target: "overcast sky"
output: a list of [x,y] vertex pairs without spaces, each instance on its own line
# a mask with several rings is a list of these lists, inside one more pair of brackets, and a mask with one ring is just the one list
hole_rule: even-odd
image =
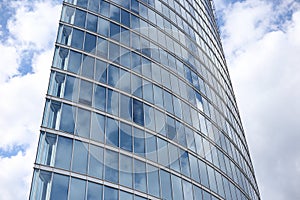
[[[300,199],[300,91],[300,2],[296,0],[215,0],[216,8],[223,45],[237,100],[253,162],[262,199],[273,200]],[[29,191],[36,148],[49,74],[60,10],[60,0],[0,0],[0,139],[0,199],[12,200],[27,199]]]

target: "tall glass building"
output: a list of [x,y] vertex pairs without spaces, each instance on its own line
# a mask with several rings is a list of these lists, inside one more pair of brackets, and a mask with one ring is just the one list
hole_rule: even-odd
[[259,193],[245,137],[226,64],[215,19],[211,0],[66,0],[63,4],[45,106],[31,188],[30,199],[35,200],[93,199],[102,200],[140,200],[144,199],[209,200],[235,199],[240,200],[252,199],[260,200]]

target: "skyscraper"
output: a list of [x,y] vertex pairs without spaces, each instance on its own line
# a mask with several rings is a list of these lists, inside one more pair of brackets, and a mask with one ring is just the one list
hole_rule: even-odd
[[223,199],[260,199],[256,180],[225,60],[213,11],[211,0],[67,0],[63,4],[50,78],[33,176],[30,199],[51,199],[56,200],[71,199],[119,199],[123,200],[158,199],[212,200]]

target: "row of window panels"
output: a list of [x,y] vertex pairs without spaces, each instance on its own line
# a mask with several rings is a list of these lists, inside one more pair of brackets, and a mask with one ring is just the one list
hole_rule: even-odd
[[[83,174],[117,184],[119,184],[146,193],[148,193],[154,196],[169,199],[172,197],[160,194],[158,168],[154,166],[120,153],[80,141],[67,138],[47,133],[42,133],[40,141],[38,154],[37,163],[51,166]],[[171,169],[175,170],[184,175],[190,177],[221,196],[230,199],[230,190],[226,191],[225,182],[226,184],[231,183],[219,173],[205,163],[184,151],[182,151],[177,155],[173,155],[173,159],[169,164]],[[164,159],[165,154],[174,154],[173,149],[165,149],[168,145],[165,143],[160,147],[158,155]],[[147,180],[152,182],[147,185]],[[166,190],[171,191],[171,187]],[[165,189],[168,187],[163,184]]]
[[[93,113],[92,116],[90,112],[82,109],[76,109],[66,104],[63,104],[61,109],[59,104],[54,102],[50,105],[50,109],[46,108],[45,115],[43,123],[45,127],[54,128],[66,132],[77,135],[120,148],[143,156],[150,155],[152,156],[152,160],[156,162],[163,162],[163,164],[169,160],[174,160],[165,158],[160,160],[158,155],[151,153],[153,148],[155,153],[160,149],[158,144],[167,142],[161,139],[160,140],[165,142],[155,141],[157,140],[152,141],[146,152],[145,144],[147,144],[146,138],[144,132],[138,133],[138,135],[132,134],[132,127],[123,123],[119,123],[111,118],[107,118],[102,115]],[[233,180],[242,185],[245,185],[245,179],[236,166],[230,160],[214,147],[206,140],[196,133],[169,117],[167,119],[166,124],[159,124],[165,119],[157,116],[151,118],[155,120],[155,124],[160,126],[160,134],[193,151],[205,158],[230,176]],[[56,119],[61,119],[61,123]],[[137,120],[134,116],[133,121]],[[47,110],[51,110],[48,114]],[[140,138],[140,140],[134,139],[136,138]],[[134,146],[138,147],[140,148],[134,148]],[[92,123],[86,123],[87,121]],[[188,177],[191,174],[187,174]],[[47,126],[45,121],[47,121]]]
[[[148,199],[143,197],[135,195],[128,191],[118,189],[108,186],[90,181],[83,180],[75,177],[71,177],[56,173],[36,169],[34,172],[33,183],[34,184],[31,190],[30,200],[78,200],[142,200]],[[159,190],[166,199],[176,199],[181,200],[181,199],[200,200],[216,200],[218,199],[204,190],[186,181],[181,180],[180,178],[161,169],[159,172],[161,176],[160,180],[160,184],[172,184],[168,187],[157,188],[157,185],[149,186],[149,190]],[[151,176],[148,180],[148,184],[151,184],[153,178]],[[158,174],[158,171],[150,174],[152,176]],[[170,191],[171,193],[172,198],[170,198]],[[167,190],[171,187],[171,191]],[[166,180],[162,179],[166,177]]]
[[[119,46],[117,46],[113,43],[108,43],[103,41],[103,44],[100,46],[106,46],[103,48],[106,48],[111,47],[108,49],[112,49],[108,52],[113,52],[112,59],[114,58],[123,64],[128,65],[134,68],[137,72],[141,73],[142,66],[148,66],[150,62],[148,59],[141,57],[137,54],[136,53],[132,53],[130,57],[130,52],[123,50],[123,54],[120,58],[124,58],[119,60],[118,54],[120,50]],[[199,77],[186,66],[184,65],[178,65],[177,69],[178,68],[182,70],[177,70],[178,72],[183,71],[180,74],[199,90],[200,90],[205,93],[204,87],[199,86],[204,85],[203,80]],[[166,86],[166,87],[170,88],[170,82],[169,73],[168,73],[164,70],[163,70],[165,77],[161,80],[165,80],[164,82]],[[80,56],[79,55],[75,61],[73,62],[78,61],[75,71],[76,73],[78,68],[79,71],[79,68],[82,60]],[[93,59],[90,57],[83,57],[88,59],[84,59],[85,64],[87,65],[91,63],[93,64]],[[217,103],[222,101],[218,97],[218,101],[216,100],[213,102],[221,108],[221,110],[224,110],[224,106],[220,107],[224,104]],[[210,96],[217,97],[213,91],[211,92],[215,95],[211,95],[210,89],[207,86],[207,94],[209,94],[210,98],[215,99]],[[59,55],[62,56],[68,56],[68,51],[64,49],[63,50],[62,54],[60,51]],[[93,67],[90,67],[90,70],[89,70],[87,75],[92,76],[93,74]],[[158,72],[158,76],[154,76],[155,80],[159,80],[160,83],[160,72]],[[85,38],[87,43],[88,38],[90,37],[88,33],[87,33]],[[183,93],[183,96],[186,97],[186,93]],[[96,39],[94,39],[94,43],[96,43]],[[132,63],[130,65],[130,60],[131,59]],[[166,63],[167,66],[169,66],[169,63]],[[210,113],[206,114],[210,116]],[[218,122],[217,120],[218,124],[220,124],[219,120]],[[129,58],[125,58],[123,57],[129,57]],[[90,49],[94,49],[92,48],[87,48]],[[151,74],[147,74],[145,75],[149,75]],[[107,52],[104,53],[107,54]],[[148,69],[147,72],[149,71]],[[184,91],[186,90],[181,90]],[[212,118],[215,119],[217,118]]]
[[[117,24],[111,23],[114,24],[110,26],[108,21],[102,18],[99,18],[96,16],[88,13],[86,17],[86,12],[77,9],[75,13],[81,13],[74,16],[79,16],[74,19],[76,20],[65,19],[65,14],[63,14],[63,16],[62,20],[68,23],[74,23],[76,26],[83,27],[91,31],[97,32],[105,36],[109,36],[109,35],[115,39],[116,40],[120,41],[120,33],[124,31],[124,28],[118,28]],[[174,47],[173,46],[174,40],[169,39],[166,43],[168,44],[167,49],[172,50],[172,52],[178,52],[181,50],[177,44],[177,48],[174,51]],[[126,22],[121,21],[126,25],[130,26],[130,16],[128,19],[126,18],[130,15],[125,11],[123,12],[128,14],[124,14],[124,20],[126,20]],[[69,7],[65,6],[66,11],[63,13],[67,13],[74,12],[74,9]],[[152,37],[156,35],[152,33],[155,31],[155,28],[152,29],[154,30],[149,32],[151,32],[150,36]],[[158,42],[162,44],[167,40],[162,40]],[[70,34],[70,31],[64,31],[65,34]],[[126,40],[124,41],[129,42],[130,40]],[[73,11],[69,11],[69,9],[72,9]],[[137,40],[131,40],[133,41],[139,41]],[[156,41],[157,39],[152,38]],[[97,25],[99,26],[97,29]],[[111,32],[110,34],[110,30],[111,28]],[[84,19],[87,18],[86,20]],[[125,35],[127,34],[122,34]]]
[[[100,82],[107,83],[112,86],[116,87],[120,87],[120,89],[129,93],[132,93],[136,96],[143,98],[143,93],[145,94],[144,99],[151,103],[154,103],[160,107],[168,109],[166,110],[180,118],[183,116],[185,121],[192,124],[192,120],[187,112],[184,113],[173,111],[173,108],[187,108],[187,105],[173,96],[173,102],[172,99],[171,94],[154,85],[150,82],[143,80],[137,76],[129,73],[112,65],[107,66],[105,62],[81,54],[76,52],[62,48],[56,51],[56,56],[65,52],[65,50],[67,55],[65,60],[55,58],[53,65],[64,68],[67,66],[67,70],[73,72],[77,73],[89,78],[93,78]],[[135,60],[139,60],[142,69],[142,73],[144,76],[151,77],[158,82],[160,82],[176,93],[188,99],[192,104],[197,106],[198,109],[207,113],[220,124],[222,119],[223,129],[228,131],[224,120],[220,117],[216,118],[215,116],[220,116],[220,114],[216,115],[212,106],[204,99],[201,96],[197,91],[192,90],[189,86],[185,87],[184,83],[173,75],[162,69],[153,63],[148,62],[144,59],[140,60],[135,58]],[[55,96],[64,97],[61,93],[64,90],[68,92],[74,90],[74,78],[65,79],[64,75],[60,75],[57,77],[53,78],[50,85],[54,90],[48,93]],[[184,67],[187,79],[194,82],[192,83],[199,88],[201,83],[203,83],[199,77],[197,83],[197,76],[189,71],[187,67]],[[91,87],[85,89],[82,98],[89,104],[91,104],[93,91],[91,84],[83,84],[84,87],[90,85]],[[78,97],[71,94],[67,99],[77,101]],[[195,128],[199,129],[198,122],[195,122]],[[202,129],[203,133],[207,133],[206,129]],[[193,116],[197,115],[192,109]],[[131,79],[133,84],[127,81]],[[172,106],[179,104],[183,106]],[[65,90],[62,86],[68,87]],[[60,85],[65,81],[65,85]],[[186,93],[188,88],[190,89],[188,93]],[[70,83],[66,83],[68,79]],[[210,137],[215,141],[214,137]],[[210,115],[211,112],[215,115]],[[132,91],[131,87],[134,88]]]

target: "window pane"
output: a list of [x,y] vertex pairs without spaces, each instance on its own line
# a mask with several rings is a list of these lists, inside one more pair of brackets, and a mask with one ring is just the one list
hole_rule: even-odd
[[154,99],[155,105],[159,106],[159,107],[163,108],[164,103],[163,102],[163,90],[159,87],[155,85],[153,85],[154,87]]
[[84,32],[80,30],[76,29],[73,29],[72,39],[71,44],[71,46],[75,48],[82,49],[83,45],[84,37]]
[[121,12],[121,23],[126,26],[129,27],[130,27],[130,16],[128,12],[122,9]]
[[[97,20],[98,20],[97,16],[93,15],[88,13],[87,16],[87,23],[86,28],[91,31],[93,32],[97,32]],[[92,1],[90,0],[90,5]],[[93,1],[98,2],[100,1],[96,1],[95,0]]]
[[82,109],[78,108],[77,121],[76,126],[76,130],[75,134],[80,136],[82,137],[89,138],[90,136],[90,131],[91,115],[90,111],[89,111]]
[[70,164],[72,156],[72,151],[73,141],[70,139],[63,137],[59,137],[56,151],[55,166],[55,167],[60,168],[66,169],[69,170],[70,166]]
[[143,97],[142,90],[142,78],[139,77],[133,74],[131,76],[131,93],[136,96],[141,98]]
[[120,22],[120,8],[117,7],[111,4],[110,7],[110,19],[114,20],[115,21]]
[[174,113],[173,110],[173,106],[172,95],[168,92],[164,91],[164,108],[170,113]]
[[106,88],[102,86],[96,85],[95,87],[94,102],[95,108],[100,110],[105,111],[106,105]]
[[145,152],[145,138],[144,131],[143,131],[140,129],[135,128],[133,129],[134,133],[134,153],[139,154],[137,155],[141,155],[143,156]]
[[85,199],[85,195],[86,181],[75,178],[72,177],[71,179],[70,190],[70,194],[69,198],[73,200],[80,200]]
[[76,26],[80,26],[78,27],[84,28],[85,26],[86,14],[87,13],[81,10],[77,9],[76,8],[75,16],[74,25]]
[[107,97],[107,112],[116,116],[119,116],[119,93],[113,90],[109,89],[108,88]]
[[178,172],[180,172],[180,168],[179,159],[180,157],[178,153],[179,150],[178,147],[170,143],[168,143],[169,152],[169,156],[170,168]]
[[147,165],[147,176],[148,186],[148,190],[149,194],[154,195],[152,196],[160,197],[160,192],[159,175],[158,168],[155,167],[151,165]]
[[120,122],[120,147],[125,150],[132,152],[132,139],[131,126],[124,123]]
[[120,155],[120,184],[128,187],[132,188],[133,179],[133,175],[132,173],[133,169],[132,164],[132,158],[128,156],[121,154]]
[[109,17],[109,12],[110,4],[104,1],[100,1],[100,14],[106,16],[104,17]]
[[133,194],[131,194],[126,192],[120,191],[120,200],[132,200],[133,198]]
[[97,50],[96,55],[103,58],[107,59],[108,55],[108,41],[105,39],[100,38],[102,37],[98,37],[97,40]]
[[189,160],[188,156],[189,158],[188,152],[181,150],[180,151],[181,156],[180,159],[181,171],[184,175],[189,177],[190,175],[189,162],[188,158]]
[[98,146],[90,145],[89,154],[89,170],[88,174],[91,176],[101,179],[102,179],[103,171],[103,148]]
[[86,51],[88,53],[95,54],[96,50],[96,36],[88,33],[85,34],[85,38],[84,51]]
[[105,121],[105,117],[103,115],[95,113],[92,113],[91,128],[91,139],[96,141],[104,143],[104,133]]
[[95,183],[89,182],[88,183],[87,199],[90,200],[102,200],[102,194],[103,186]]
[[93,86],[93,84],[92,83],[87,81],[81,80],[80,83],[80,87],[79,102],[87,105],[91,105],[92,103]]
[[99,12],[99,0],[89,0],[88,9],[91,10],[95,12]]
[[184,195],[184,199],[188,199],[193,200],[193,197],[192,184],[184,180],[183,181],[183,187]]
[[143,192],[146,192],[146,166],[144,162],[134,159],[134,188]]
[[109,21],[106,20],[102,18],[98,18],[98,33],[107,37],[108,37],[109,29]]
[[120,97],[120,117],[127,120],[131,121],[132,119],[132,99],[129,97],[125,95],[121,94]]
[[153,107],[151,107],[146,104],[144,104],[144,109],[145,123],[145,127],[150,129],[151,130],[155,131],[155,122],[154,111]]
[[74,51],[70,51],[69,60],[68,67],[68,71],[78,74],[79,74],[79,72],[81,64],[82,54],[79,53]]
[[81,71],[82,76],[93,79],[94,73],[94,65],[95,59],[89,56],[84,56],[83,58],[82,69],[82,73]]
[[200,182],[199,175],[199,170],[198,165],[197,158],[192,155],[189,155],[191,170],[191,178],[198,182]]
[[54,173],[53,178],[51,193],[50,200],[58,200],[56,199],[63,200],[67,200],[68,196],[68,189],[69,181],[69,177],[63,175],[55,174]]
[[145,100],[151,103],[154,103],[153,96],[153,87],[152,83],[149,82],[144,80],[143,89],[143,96]]
[[133,120],[136,124],[140,124],[138,125],[144,126],[144,118],[143,103],[135,99],[133,99]]
[[72,106],[65,104],[63,104],[62,109],[61,119],[60,126],[60,130],[63,131],[70,133],[74,133],[74,124],[75,110]]
[[182,200],[183,200],[183,191],[182,187],[181,178],[178,177],[174,175],[171,175],[172,185],[173,196],[177,198],[175,199]]
[[118,171],[119,162],[118,153],[115,152],[110,150],[105,150],[105,173],[105,180],[110,181],[108,182],[118,183],[119,181],[119,169]]
[[107,200],[115,200],[119,199],[118,196],[118,190],[107,186],[104,186],[104,199]]
[[72,166],[72,170],[79,173],[86,174],[87,170],[88,156],[88,147],[87,143],[84,143],[80,141],[75,140],[74,145],[73,161]]
[[168,149],[167,142],[165,140],[158,138],[157,139],[157,143],[158,147],[157,152],[158,150],[158,163],[159,163],[164,166],[168,166],[170,163],[169,164],[168,153]]
[[157,147],[156,136],[154,136],[148,133],[146,133],[146,155],[147,159],[151,160],[155,162],[157,162]]
[[106,144],[108,144],[119,147],[119,130],[118,121],[115,120],[111,118],[107,118],[106,123],[106,135],[105,140],[106,138]]
[[100,82],[105,83],[107,82],[107,66],[106,62],[96,59],[95,72],[95,80]]
[[160,170],[160,179],[162,195],[162,198],[166,200],[171,200],[172,198],[171,184],[170,175],[169,173],[163,170]]
[[207,187],[208,189],[209,187],[209,185],[208,178],[206,165],[203,161],[199,160],[198,161],[200,172],[200,176],[201,184]]
[[85,8],[87,7],[87,0],[77,0],[77,5]]
[[117,83],[118,85],[119,77],[119,68],[113,65],[109,65],[108,68],[108,85],[115,87],[116,87]]

